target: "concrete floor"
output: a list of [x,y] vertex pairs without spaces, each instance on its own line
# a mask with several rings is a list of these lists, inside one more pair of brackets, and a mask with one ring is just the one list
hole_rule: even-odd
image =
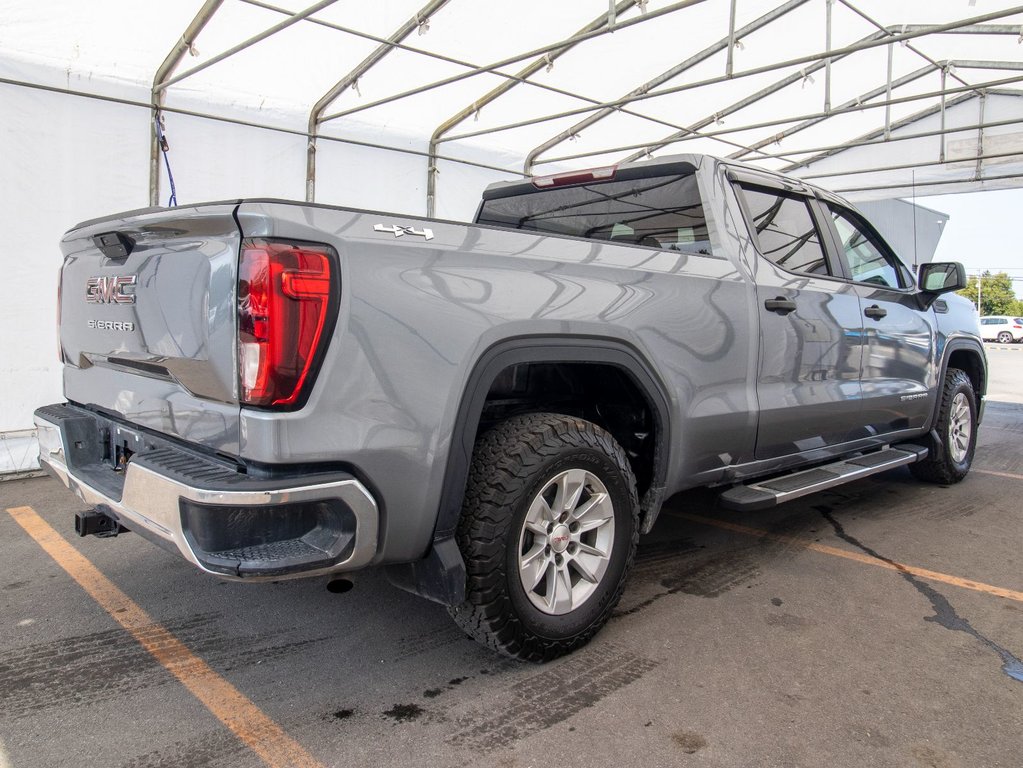
[[[79,502],[49,478],[0,483],[0,509],[30,506],[105,577],[233,688],[304,752],[270,763],[336,766],[494,766],[585,765],[1018,767],[1023,718],[1023,540],[1020,523],[1023,488],[1023,406],[1013,384],[1023,375],[1023,346],[990,350],[995,392],[1018,403],[990,402],[973,473],[956,487],[923,486],[901,469],[761,513],[737,514],[718,509],[708,492],[686,493],[671,500],[653,534],[643,540],[636,569],[615,617],[587,649],[543,667],[507,662],[461,636],[441,607],[399,592],[377,573],[365,573],[347,595],[331,594],[319,580],[255,586],[214,581],[132,534],[110,540],[73,538],[72,516]],[[108,614],[8,514],[0,512],[0,766],[222,767],[265,764],[123,628]]]

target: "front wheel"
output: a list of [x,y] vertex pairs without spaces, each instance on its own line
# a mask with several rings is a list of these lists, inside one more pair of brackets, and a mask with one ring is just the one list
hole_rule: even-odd
[[941,404],[936,428],[941,442],[938,452],[933,450],[927,459],[910,465],[911,472],[919,479],[929,482],[948,484],[960,482],[968,473],[975,453],[977,437],[977,409],[976,396],[971,381],[965,372],[959,369],[949,369],[946,374],[941,397]]
[[635,480],[624,451],[607,431],[588,421],[564,415],[536,413],[511,418],[482,435],[475,447],[457,538],[467,569],[466,601],[449,609],[456,623],[472,637],[494,650],[522,660],[547,661],[582,646],[606,623],[621,594],[637,546],[639,508]]

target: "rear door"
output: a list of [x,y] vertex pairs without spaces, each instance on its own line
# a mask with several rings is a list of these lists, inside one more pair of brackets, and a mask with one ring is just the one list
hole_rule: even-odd
[[239,411],[237,390],[235,286],[240,237],[232,203],[152,212],[88,222],[67,233],[61,244],[65,257],[61,279],[61,343],[64,362],[64,391],[68,400],[119,415],[130,422],[225,453],[237,454]]
[[822,206],[839,266],[850,280],[858,297],[863,318],[865,343],[861,379],[864,424],[874,435],[925,427],[933,411],[937,388],[936,323],[932,308],[923,309],[919,303],[911,274],[867,220],[858,213],[836,201],[824,200]]
[[860,376],[863,326],[858,296],[848,281],[841,279],[830,261],[819,226],[814,218],[811,198],[797,186],[772,177],[736,176],[734,186],[754,243],[761,257],[756,260],[757,308],[760,314],[760,355],[757,388],[759,418],[755,458],[764,459],[830,446],[863,436],[860,411]]

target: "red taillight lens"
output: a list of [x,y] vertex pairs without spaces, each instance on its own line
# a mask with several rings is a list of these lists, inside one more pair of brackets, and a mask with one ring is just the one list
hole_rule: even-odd
[[333,251],[327,246],[310,244],[247,240],[242,243],[238,280],[238,319],[239,341],[238,357],[240,396],[242,404],[286,409],[300,406],[306,386],[311,381],[336,310],[337,277]]

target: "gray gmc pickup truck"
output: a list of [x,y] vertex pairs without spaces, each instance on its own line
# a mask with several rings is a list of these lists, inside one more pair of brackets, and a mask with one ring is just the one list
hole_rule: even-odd
[[345,573],[382,565],[396,585],[447,605],[457,624],[489,647],[521,659],[544,661],[582,645],[604,624],[620,595],[641,534],[652,529],[664,499],[689,487],[715,486],[725,507],[754,510],[904,464],[921,480],[952,484],[967,475],[973,457],[987,377],[976,312],[953,292],[965,284],[959,263],[924,264],[914,277],[863,216],[835,195],[793,179],[705,156],[680,156],[490,186],[472,224],[273,200],[243,200],[132,212],[79,224],[63,238],[60,335],[66,401],[36,411],[41,463],[93,509],[75,518],[80,535],[134,531],[213,575],[248,581]]

